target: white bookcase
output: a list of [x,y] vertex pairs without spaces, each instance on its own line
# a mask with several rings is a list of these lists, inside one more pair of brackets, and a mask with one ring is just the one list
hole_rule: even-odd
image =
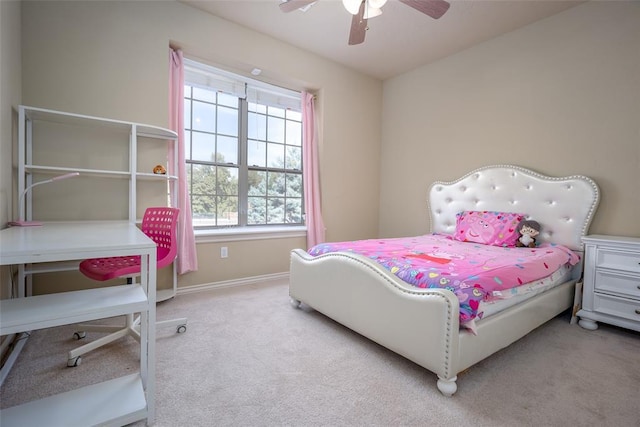
[[[139,223],[145,208],[152,205],[164,205],[177,206],[177,176],[153,173],[154,165],[161,164],[169,171],[167,152],[171,143],[177,151],[177,134],[171,130],[149,125],[26,106],[18,106],[18,195],[22,194],[25,188],[37,182],[71,172],[80,172],[79,176],[70,180],[36,187],[25,195],[24,204],[25,218],[19,220],[73,221],[102,220],[126,220]],[[31,283],[29,278],[31,274],[77,269],[77,262],[64,264],[19,267],[19,283]],[[175,296],[177,289],[177,274],[174,266],[172,288],[158,291],[158,302]],[[178,171],[176,162],[171,170]]]

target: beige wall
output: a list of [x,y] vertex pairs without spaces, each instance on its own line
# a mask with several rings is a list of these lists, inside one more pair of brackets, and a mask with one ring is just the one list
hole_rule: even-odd
[[601,202],[590,232],[640,236],[640,102],[640,2],[590,2],[497,38],[430,65],[425,66],[384,82],[380,211],[380,235],[385,236],[412,235],[429,231],[426,201],[428,185],[435,180],[453,180],[474,169],[485,165],[506,163],[520,165],[553,176],[580,174],[591,176],[601,186]]
[[[16,131],[14,124],[15,120],[12,105],[20,104],[21,96],[21,70],[20,49],[21,45],[20,32],[20,3],[16,1],[0,1],[0,151],[0,228],[5,228],[11,216],[14,184],[13,185],[12,161],[13,155],[11,142]],[[0,272],[0,297],[4,298],[9,295],[9,271],[8,267],[1,267]]]
[[[167,126],[167,48],[170,43],[207,62],[245,74],[253,67],[263,68],[265,80],[297,89],[318,90],[319,96],[321,173],[324,213],[328,240],[407,235],[429,230],[425,193],[431,181],[454,179],[470,170],[487,164],[514,163],[551,175],[586,174],[595,179],[602,189],[602,203],[590,231],[601,233],[640,235],[634,213],[640,209],[640,129],[640,34],[640,5],[623,2],[591,2],[495,39],[448,58],[384,82],[380,82],[319,57],[175,2],[29,2],[22,3],[22,102],[29,105]],[[220,242],[199,244],[200,271],[180,277],[180,287],[288,271],[288,249],[305,245],[302,238],[227,243],[231,257],[219,259]],[[6,108],[14,102],[5,98],[6,72],[17,67],[6,63],[5,33],[16,36],[15,26],[5,26],[7,10],[14,19],[18,10],[2,4],[2,79],[3,87],[2,192],[10,191],[11,184],[6,182]],[[8,202],[2,202],[2,224],[6,224]],[[15,88],[21,76],[8,79]],[[246,262],[257,254],[262,254],[258,262]]]
[[[382,82],[247,29],[181,4],[169,1],[117,2],[28,2],[22,3],[22,65],[23,69],[22,102],[27,105],[150,124],[166,127],[168,120],[168,44],[182,47],[185,53],[220,67],[247,75],[254,66],[263,69],[265,80],[295,89],[319,91],[318,111],[321,117],[321,176],[327,238],[333,240],[374,237],[378,228],[378,176]],[[229,242],[230,258],[220,259],[219,244],[202,244],[198,246],[200,271],[180,276],[179,287],[289,271],[289,249],[306,245],[303,238],[268,241]],[[89,194],[81,202],[91,203]]]

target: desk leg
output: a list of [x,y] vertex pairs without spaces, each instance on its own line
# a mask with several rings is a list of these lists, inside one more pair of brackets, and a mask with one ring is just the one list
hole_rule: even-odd
[[141,375],[146,392],[147,404],[147,425],[152,425],[155,420],[155,364],[156,332],[155,328],[156,320],[156,274],[157,263],[155,250],[151,255],[142,257],[141,274],[141,282],[146,288],[148,303],[148,311],[141,313]]

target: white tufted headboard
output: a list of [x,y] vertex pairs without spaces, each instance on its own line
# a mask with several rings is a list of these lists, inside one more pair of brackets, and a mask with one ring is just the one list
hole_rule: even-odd
[[456,224],[456,214],[461,211],[492,211],[513,212],[526,214],[526,218],[539,222],[542,229],[538,238],[539,242],[550,242],[560,244],[577,251],[582,251],[581,237],[586,234],[599,202],[599,190],[597,184],[590,178],[578,175],[563,177],[549,177],[518,166],[504,165],[496,165],[479,168],[452,182],[434,182],[429,191],[431,232],[454,234]]

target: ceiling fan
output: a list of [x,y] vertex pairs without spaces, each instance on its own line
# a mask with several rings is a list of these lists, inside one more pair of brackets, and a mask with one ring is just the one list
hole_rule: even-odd
[[[387,0],[342,0],[343,4],[347,11],[353,15],[349,37],[348,45],[356,45],[364,42],[366,31],[368,28],[367,23],[368,19],[378,16],[383,13],[381,9]],[[442,0],[399,0],[400,2],[421,12],[435,19],[440,18],[448,10],[450,6],[449,2]],[[309,6],[318,0],[286,0],[279,4],[281,11],[286,13]]]

